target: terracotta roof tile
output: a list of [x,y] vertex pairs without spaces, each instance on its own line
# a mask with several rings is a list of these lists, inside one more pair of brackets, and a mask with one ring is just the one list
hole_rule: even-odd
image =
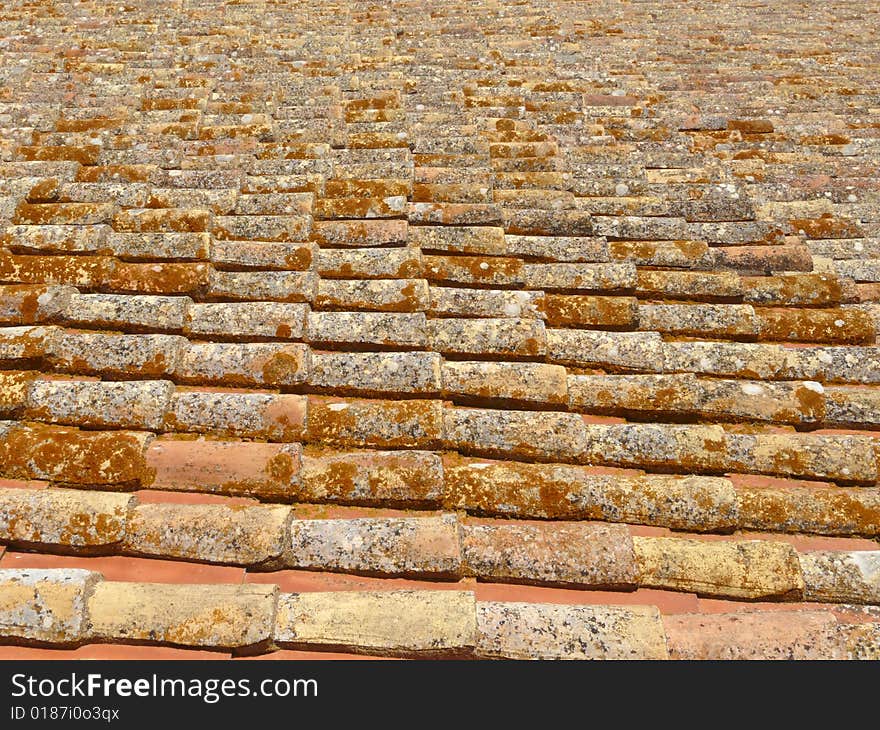
[[108,288],[126,292],[150,294],[190,295],[199,296],[208,288],[211,272],[210,266],[203,263],[132,263],[119,261],[113,266],[109,278]]
[[564,659],[608,658],[613,659],[666,659],[667,655],[665,636],[658,612],[655,608],[639,607],[628,608],[492,602],[478,604],[477,620],[479,633],[477,653],[488,657]]
[[14,478],[51,480],[64,483],[98,485],[125,485],[139,482],[146,473],[145,449],[153,437],[150,432],[130,431],[105,432],[80,430],[75,428],[14,421],[8,429],[0,428],[0,450],[4,475]]
[[805,597],[809,600],[826,601],[836,603],[878,603],[878,591],[880,591],[880,551],[826,552],[816,552],[804,553],[800,558],[805,580]]
[[271,497],[282,500],[295,490],[300,466],[300,447],[296,444],[273,444],[243,441],[197,440],[186,438],[161,438],[152,442],[145,452],[145,475],[141,483],[154,489],[194,491],[235,495],[249,495]]
[[744,599],[800,597],[805,589],[795,550],[784,544],[772,542],[750,541],[733,543],[722,541],[708,543],[675,538],[653,537],[634,537],[634,544],[643,586],[659,588],[668,588],[695,592],[699,595],[721,595]]
[[138,505],[131,510],[125,534],[124,551],[135,555],[156,555],[170,558],[194,559],[227,564],[264,565],[278,559],[284,549],[283,542],[291,511],[284,507],[161,504],[161,503]]
[[[80,641],[87,633],[85,605],[89,591],[100,578],[100,574],[80,569],[62,570],[5,570],[0,570],[0,615],[5,637],[41,642],[65,644]],[[39,618],[35,621],[31,619],[34,614]]]
[[791,616],[786,613],[769,612],[767,613],[677,616],[664,619],[671,659],[833,659],[876,658],[876,624],[861,626],[848,626],[837,623],[831,614],[822,612],[804,612]]
[[[347,2],[307,8],[244,0],[221,17],[158,0],[125,9],[126,23],[104,23],[108,3],[89,0],[76,18],[65,8],[4,7],[6,27],[26,20],[32,36],[5,34],[0,45],[0,616],[0,657],[383,657],[876,658],[880,620],[876,557],[880,535],[880,260],[876,132],[866,120],[880,104],[868,36],[872,16],[819,7],[793,40],[778,6],[744,14],[721,2],[688,16],[695,45],[652,42],[680,35],[680,19],[643,2],[584,14],[584,4],[542,0],[523,17],[481,2],[434,8],[426,35],[424,9],[411,2],[378,9]],[[230,28],[254,41],[235,53]],[[737,11],[724,44],[716,26]],[[156,40],[156,16],[170,29]]]
[[114,582],[104,581],[96,585],[88,601],[88,632],[91,637],[104,640],[161,642],[173,645],[215,648],[236,648],[268,641],[274,632],[273,621],[277,590],[273,587],[246,585],[188,585]]
[[281,595],[279,599],[276,639],[281,645],[343,647],[357,651],[390,653],[402,655],[470,654],[473,650],[477,634],[477,610],[473,593],[461,591],[430,591],[402,591],[325,593],[315,592]]
[[161,429],[172,432],[188,432],[256,438],[285,442],[296,441],[303,438],[307,405],[306,397],[300,395],[257,392],[207,387],[177,387],[171,396]]
[[461,542],[465,573],[482,579],[549,584],[623,588],[636,585],[639,580],[639,572],[632,546],[632,539],[625,527],[584,522],[558,523],[501,523],[466,523],[462,528]]
[[[337,519],[296,520],[290,524],[290,540],[285,557],[288,567],[333,570],[359,573],[393,575],[459,575],[461,570],[461,559],[458,535],[458,523],[453,514],[440,517]],[[358,553],[352,553],[350,545],[359,545]]]
[[306,502],[337,502],[345,504],[384,505],[438,505],[444,493],[445,477],[441,458],[432,452],[411,450],[391,451],[362,450],[338,451],[320,448],[316,450],[308,449],[303,453],[298,498]]
[[188,297],[182,296],[107,294],[83,294],[73,291],[69,300],[55,315],[46,315],[45,321],[56,319],[70,325],[100,329],[123,330],[134,333],[141,332],[171,333],[183,331],[191,301]]
[[129,494],[51,488],[53,489],[0,489],[0,525],[9,544],[24,545],[38,543],[47,546],[102,549],[114,550],[125,537],[129,514],[133,501]]
[[347,311],[368,310],[380,312],[415,312],[428,309],[429,289],[427,281],[423,279],[377,280],[331,280],[323,279],[319,282],[313,305],[318,309]]
[[241,584],[246,576],[244,568],[124,556],[81,557],[64,555],[55,555],[9,551],[3,556],[2,568],[15,570],[30,569],[62,568],[98,571],[108,580],[123,580],[135,576],[156,583],[221,584]]
[[209,275],[208,292],[211,298],[247,301],[310,302],[315,298],[318,279],[314,273],[307,271],[229,271],[211,270]]

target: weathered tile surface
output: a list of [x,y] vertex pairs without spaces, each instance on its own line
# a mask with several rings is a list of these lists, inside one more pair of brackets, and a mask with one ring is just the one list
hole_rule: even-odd
[[285,594],[279,597],[276,639],[279,643],[307,646],[335,646],[382,654],[407,655],[462,654],[471,652],[476,641],[477,609],[473,593],[458,591],[386,591],[370,593],[352,591],[343,593],[313,593]]
[[0,17],[0,644],[159,643],[232,653],[317,650],[399,656],[613,658],[877,658],[880,641],[880,210],[876,9],[835,0],[803,11],[790,0],[744,8],[730,1],[671,8],[655,0],[505,3],[301,3],[237,0],[214,13],[201,2],[5,3]]

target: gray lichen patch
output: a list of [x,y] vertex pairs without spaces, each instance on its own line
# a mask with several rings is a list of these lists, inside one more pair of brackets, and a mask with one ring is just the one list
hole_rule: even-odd
[[0,633],[5,637],[53,643],[73,643],[82,640],[87,634],[85,607],[88,594],[101,578],[100,574],[80,569],[33,569],[21,570],[8,569],[0,571]]

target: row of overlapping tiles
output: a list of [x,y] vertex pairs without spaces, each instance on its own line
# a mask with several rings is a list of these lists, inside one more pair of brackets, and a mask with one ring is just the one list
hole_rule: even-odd
[[[247,437],[348,447],[450,449],[461,453],[517,460],[628,467],[706,474],[738,472],[818,479],[847,484],[873,485],[877,481],[878,443],[873,432],[825,430],[806,434],[774,427],[759,429],[714,424],[621,422],[566,412],[457,407],[436,399],[391,400],[230,392],[174,391],[166,380],[110,384],[44,379],[15,383],[22,374],[4,372],[4,382],[12,385],[6,401],[22,392],[31,417],[50,421],[95,423],[129,420],[129,414],[113,416],[114,409],[138,409],[132,417],[162,419],[160,428],[171,432],[237,433]],[[137,478],[145,451],[155,435],[149,431],[98,431],[2,420],[3,473],[85,484],[120,484]],[[15,450],[22,446],[35,447],[41,439],[49,439],[73,450],[105,451],[119,445],[132,459],[123,470],[90,464],[51,464],[51,458],[31,458]]]
[[[490,658],[636,659],[815,658],[877,658],[878,624],[815,610],[731,614],[662,616],[652,606],[572,605],[477,601],[473,592],[459,589],[281,593],[274,584],[212,585],[159,584],[104,581],[100,573],[84,570],[0,570],[0,611],[4,636],[27,642],[71,647],[90,642],[125,642],[198,647],[252,654],[282,648],[337,650],[400,656],[440,656]],[[40,621],[28,620],[35,613]]]
[[[57,488],[31,483],[7,482],[0,492],[1,525],[7,543],[24,548],[66,552],[144,556],[245,566],[258,570],[304,569],[392,577],[403,576],[442,580],[471,577],[486,581],[618,590],[655,588],[742,600],[805,600],[836,603],[880,603],[877,580],[880,570],[880,550],[833,548],[873,546],[868,540],[826,540],[831,550],[799,550],[774,536],[740,534],[728,539],[671,534],[634,534],[626,525],[577,520],[537,521],[462,518],[451,512],[407,512],[388,517],[367,509],[352,517],[316,517],[313,509],[276,504],[239,503],[232,500],[191,504],[159,501],[127,493]],[[614,485],[604,499],[609,502],[626,490],[647,493],[670,481],[673,487],[660,510],[686,512],[683,523],[702,507],[700,487],[718,502],[714,509],[728,511],[715,519],[715,527],[736,520],[740,504],[737,493],[727,485],[727,504],[711,493],[712,484],[693,479],[629,477],[616,482],[608,475],[573,475],[582,477],[562,499],[588,513],[589,486],[598,492],[604,485]],[[471,474],[454,475],[464,502],[471,496]],[[621,513],[638,511],[638,493],[625,501]],[[699,506],[670,504],[672,498],[685,495]],[[468,464],[471,472],[488,465]]]
[[[23,422],[2,422],[3,477],[20,480],[47,480],[62,485],[109,490],[147,488],[170,492],[198,492],[271,501],[455,509],[472,513],[524,518],[601,519],[704,532],[746,529],[838,535],[878,535],[878,489],[872,486],[843,487],[821,482],[795,482],[737,474],[726,477],[693,474],[694,466],[682,466],[682,455],[656,456],[652,465],[686,472],[678,475],[628,469],[523,461],[497,461],[407,448],[390,450],[340,448],[321,440],[303,449],[298,443],[266,443],[232,439],[164,436],[156,438],[150,432],[85,430]],[[644,431],[606,430],[592,435],[596,441],[651,439],[660,453],[688,435],[699,445],[699,438],[719,452],[727,446],[720,429],[706,428],[688,433],[677,430],[665,441],[660,427]],[[860,443],[827,439],[813,443],[815,450],[852,450]],[[768,449],[774,443],[754,439],[750,445]],[[846,465],[848,453],[827,457]],[[744,456],[739,472],[752,468]],[[789,449],[780,459],[800,453]],[[374,416],[380,420],[389,416],[381,411]],[[346,405],[337,400],[326,405]]]

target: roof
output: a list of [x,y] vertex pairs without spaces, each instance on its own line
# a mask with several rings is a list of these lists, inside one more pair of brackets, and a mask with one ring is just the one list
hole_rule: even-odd
[[686,16],[653,2],[265,2],[32,3],[10,0],[0,16],[0,658],[337,657],[694,658],[880,658],[880,181],[878,53],[868,6],[826,2],[791,29],[792,3],[687,5]]

